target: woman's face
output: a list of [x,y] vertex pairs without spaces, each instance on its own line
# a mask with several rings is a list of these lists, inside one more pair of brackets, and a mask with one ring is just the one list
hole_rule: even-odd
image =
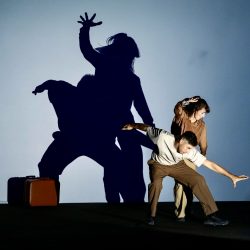
[[194,117],[197,121],[205,117],[206,112],[205,108],[203,108],[197,111],[195,111],[194,116]]

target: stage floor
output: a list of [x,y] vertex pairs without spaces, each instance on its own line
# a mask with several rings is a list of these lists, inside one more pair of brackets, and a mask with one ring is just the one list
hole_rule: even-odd
[[155,226],[148,226],[146,222],[146,217],[148,209],[148,204],[122,204],[92,203],[65,203],[61,204],[57,207],[25,207],[11,206],[7,204],[0,204],[0,235],[1,239],[0,244],[0,249],[9,249],[13,246],[28,249],[54,249],[58,247],[62,249],[82,248],[86,249],[88,244],[92,247],[97,246],[107,249],[144,248],[160,246],[161,245],[167,248],[173,244],[180,247],[193,247],[198,244],[202,243],[202,247],[209,246],[216,246],[213,244],[222,243],[228,245],[242,246],[250,244],[250,202],[217,202],[221,214],[223,218],[229,219],[230,225],[223,227],[215,227],[203,225],[203,220],[202,211],[199,203],[195,201],[193,205],[195,216],[192,220],[182,223],[176,222],[174,215],[174,204],[171,202],[161,202],[158,206],[157,222]]

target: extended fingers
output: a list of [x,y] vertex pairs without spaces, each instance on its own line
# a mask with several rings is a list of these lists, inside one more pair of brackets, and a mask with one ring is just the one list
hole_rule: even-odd
[[249,177],[245,175],[240,175],[242,176],[238,176],[238,178],[234,181],[237,182],[249,179]]
[[239,177],[242,179],[248,179],[249,177],[245,175],[240,175]]
[[87,14],[86,12],[85,15],[87,21],[88,19],[92,24],[92,26],[97,26],[102,24],[102,21],[96,22],[92,21],[95,19],[96,15],[96,14],[95,12],[89,20]]

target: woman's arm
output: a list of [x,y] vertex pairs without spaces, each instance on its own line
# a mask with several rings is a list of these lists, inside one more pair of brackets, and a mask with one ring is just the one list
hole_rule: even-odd
[[207,143],[207,135],[206,130],[206,126],[204,123],[204,128],[203,128],[201,133],[199,145],[201,154],[205,156],[206,156],[208,146]]

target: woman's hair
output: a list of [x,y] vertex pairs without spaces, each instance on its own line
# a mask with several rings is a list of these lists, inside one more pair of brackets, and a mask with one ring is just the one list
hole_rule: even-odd
[[[185,111],[189,117],[193,115],[196,111],[201,110],[203,108],[205,109],[206,113],[209,113],[210,112],[210,108],[205,99],[204,99],[199,96],[195,96],[191,98],[195,99],[199,99],[198,100],[197,102],[191,102],[187,105],[184,108]],[[189,99],[190,98],[186,98],[185,100],[184,98],[184,101],[188,101]]]

